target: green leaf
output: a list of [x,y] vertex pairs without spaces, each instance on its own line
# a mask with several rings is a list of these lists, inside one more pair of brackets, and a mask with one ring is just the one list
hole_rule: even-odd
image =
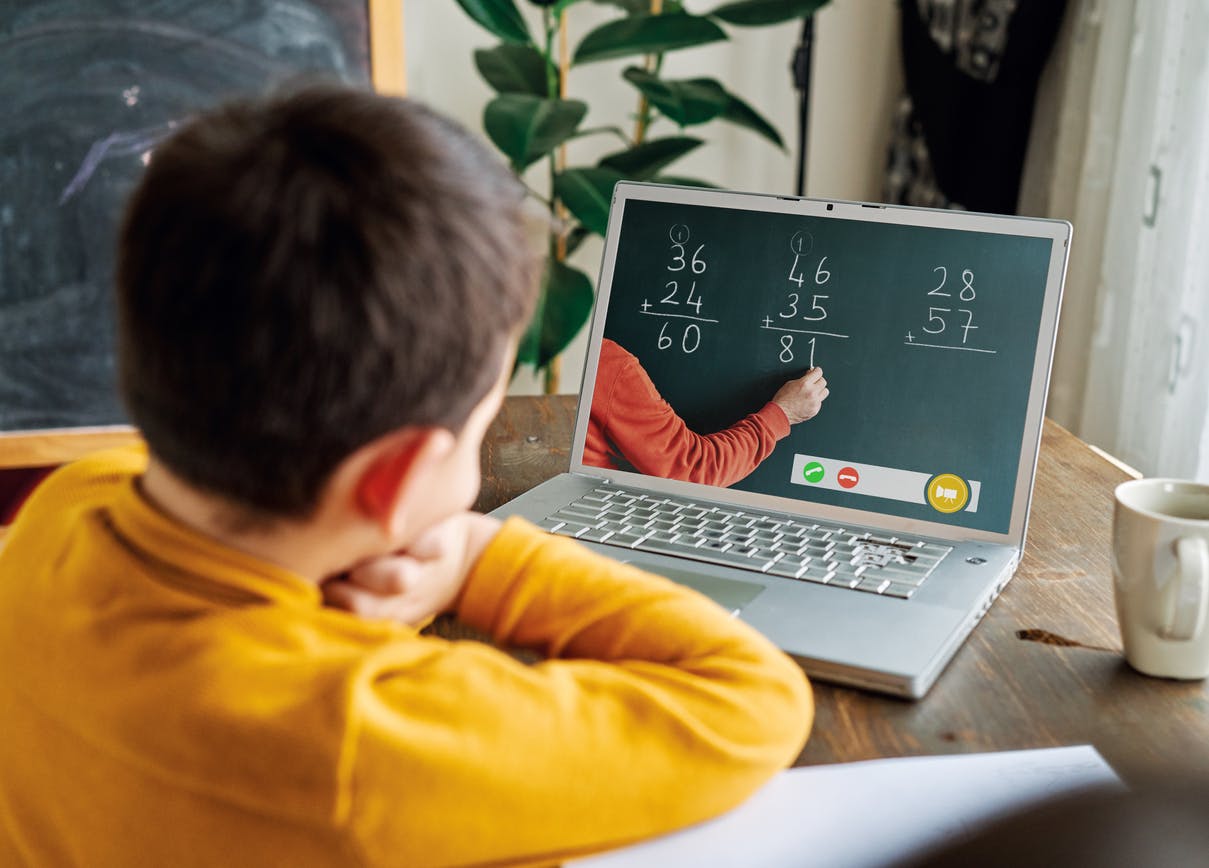
[[651,140],[629,149],[607,155],[599,161],[598,166],[615,170],[630,179],[641,180],[649,178],[674,161],[703,144],[703,140],[692,137],[667,137]]
[[718,188],[718,185],[702,180],[690,177],[667,175],[659,175],[651,179],[653,182],[674,185],[707,188]]
[[729,107],[732,97],[716,80],[705,78],[678,80],[664,80],[638,67],[628,67],[622,75],[642,92],[652,104],[671,120],[681,126],[686,126],[704,123],[722,114]]
[[624,10],[630,15],[650,14],[650,0],[592,0],[599,5],[609,5],[617,7]]
[[488,30],[505,41],[523,44],[532,44],[528,29],[513,0],[457,0],[458,3],[471,18]]
[[572,138],[578,138],[586,136],[607,133],[616,136],[622,140],[628,142],[629,140],[624,131],[619,127],[615,125],[602,126],[577,130]]
[[769,140],[779,148],[784,151],[783,141],[777,130],[761,115],[747,103],[732,94],[729,103],[720,117],[724,120],[753,130]]
[[479,49],[474,52],[475,64],[485,81],[499,93],[522,93],[545,97],[548,91],[547,72],[547,61],[533,46],[504,43],[493,48]]
[[527,94],[502,94],[493,99],[485,108],[483,122],[485,131],[500,150],[509,157],[513,167],[518,173],[551,151],[572,135],[587,111],[587,104],[577,100],[545,99]]
[[541,295],[534,318],[529,325],[518,349],[517,364],[531,363],[540,369],[545,367],[568,346],[587,320],[594,302],[594,294],[590,279],[582,272],[552,258],[548,263]]
[[606,230],[614,185],[624,177],[618,172],[607,168],[582,168],[565,170],[554,177],[553,189],[555,196],[562,200],[568,209],[589,231],[603,236]]
[[725,4],[706,14],[738,26],[763,26],[805,17],[810,15],[826,4],[829,0],[741,0]]
[[[651,14],[651,0],[592,0],[599,5],[611,5],[624,10],[631,15]],[[665,0],[663,7],[663,14],[678,13],[684,10],[683,3],[678,0]]]
[[725,32],[709,18],[680,13],[657,15],[635,15],[603,24],[587,34],[576,49],[573,64],[580,64],[639,54],[655,54],[728,39]]

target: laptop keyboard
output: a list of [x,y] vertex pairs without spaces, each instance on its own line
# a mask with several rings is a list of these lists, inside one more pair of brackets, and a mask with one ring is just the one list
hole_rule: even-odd
[[734,507],[700,504],[682,498],[655,496],[610,485],[602,485],[539,522],[539,526],[552,533],[603,544],[682,557],[792,579],[908,599],[952,549],[940,544],[896,537],[880,537],[863,530],[845,528]]

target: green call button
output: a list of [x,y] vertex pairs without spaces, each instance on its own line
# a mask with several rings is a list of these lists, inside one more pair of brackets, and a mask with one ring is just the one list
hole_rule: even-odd
[[816,484],[822,481],[825,475],[823,465],[817,461],[813,461],[806,464],[803,469],[803,478],[809,483]]

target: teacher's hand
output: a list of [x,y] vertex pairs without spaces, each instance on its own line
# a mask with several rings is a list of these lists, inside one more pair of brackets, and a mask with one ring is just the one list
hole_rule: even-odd
[[821,368],[815,367],[799,378],[786,382],[773,396],[772,401],[782,409],[791,425],[810,419],[818,413],[822,403],[829,394],[826,381],[823,377]]

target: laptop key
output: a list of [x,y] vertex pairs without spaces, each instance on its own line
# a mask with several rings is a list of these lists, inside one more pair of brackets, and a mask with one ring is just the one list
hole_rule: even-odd
[[589,530],[593,529],[593,525],[586,524],[575,521],[567,520],[558,528],[553,532],[562,535],[576,537]]
[[728,553],[741,555],[745,557],[756,557],[760,555],[760,551],[756,546],[737,544],[732,544],[731,548],[727,550]]
[[719,551],[706,546],[689,547],[683,543],[656,543],[652,546],[649,541],[644,541],[638,548],[645,551],[651,551],[678,555],[715,564],[738,567],[760,573],[769,564],[768,560],[754,557],[729,550]]
[[[787,555],[797,555],[801,556],[805,547],[800,541],[792,538],[783,538],[772,544],[773,548]],[[805,557],[810,557],[810,555],[805,555]]]
[[784,576],[792,578],[797,578],[799,573],[811,562],[809,558],[804,559],[799,557],[790,555],[782,557],[770,566],[767,571],[772,574]]
[[548,532],[553,533],[557,532],[566,523],[563,520],[550,518],[547,518],[537,522],[537,526]]
[[649,537],[634,548],[638,550],[655,553],[668,554],[699,559],[704,559],[698,554],[700,550],[691,538],[687,540],[661,540]]
[[847,561],[832,561],[833,568],[836,572],[837,576],[844,577],[859,578],[866,572],[866,567],[855,565]]
[[861,581],[860,576],[853,576],[849,574],[837,574],[833,573],[826,583],[831,586],[850,588],[855,588]]
[[579,540],[598,542],[604,542],[614,535],[614,531],[607,528],[592,528],[576,536]]
[[879,578],[864,578],[855,586],[857,590],[874,593],[881,593],[891,583],[887,580]]
[[624,529],[614,533],[604,541],[611,545],[630,548],[634,547],[637,543],[646,538],[648,534],[643,531],[636,531],[628,529]]
[[555,515],[571,518],[578,517],[582,519],[596,519],[603,515],[606,510],[572,503],[558,510]]
[[834,576],[834,572],[825,565],[816,561],[809,564],[800,571],[796,578],[806,581],[825,584]]
[[909,599],[916,589],[915,586],[897,582],[889,582],[885,588],[881,592],[883,596],[893,597],[903,599]]
[[679,535],[671,531],[662,530],[653,530],[647,538],[647,542],[674,542]]

